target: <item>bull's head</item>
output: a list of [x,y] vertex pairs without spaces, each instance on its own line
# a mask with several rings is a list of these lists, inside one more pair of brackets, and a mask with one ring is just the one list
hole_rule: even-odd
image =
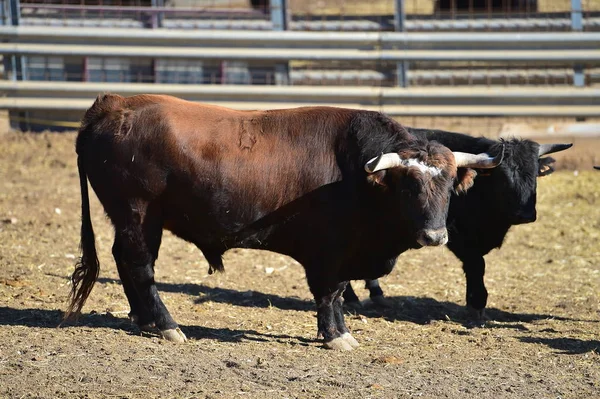
[[496,211],[498,215],[502,214],[506,221],[514,225],[534,222],[537,217],[536,206],[537,178],[551,174],[554,170],[552,164],[556,161],[552,158],[543,156],[570,148],[573,144],[539,144],[530,140],[515,140],[502,141],[505,153],[505,160],[501,166],[490,173],[493,177],[493,187],[489,188],[500,205]]
[[401,214],[401,220],[413,222],[412,231],[416,231],[416,241],[423,246],[434,246],[446,244],[448,239],[446,221],[451,192],[466,191],[472,184],[476,174],[472,168],[486,169],[495,167],[501,163],[503,156],[502,152],[495,157],[484,154],[473,154],[461,152],[452,152],[445,147],[435,142],[429,142],[426,148],[414,149],[382,154],[368,161],[365,165],[369,182],[384,189],[392,201],[394,210]]

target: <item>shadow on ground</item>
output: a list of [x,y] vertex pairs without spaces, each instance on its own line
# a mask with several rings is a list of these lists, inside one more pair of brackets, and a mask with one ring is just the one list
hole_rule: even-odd
[[[6,307],[0,307],[0,326],[22,326],[36,328],[79,328],[83,327],[94,328],[107,328],[124,331],[131,335],[159,336],[157,334],[142,332],[125,317],[117,317],[109,313],[102,314],[98,313],[83,314],[78,320],[65,323],[60,327],[64,313],[59,310],[27,309],[17,309]],[[308,339],[303,337],[278,334],[262,333],[252,330],[242,330],[226,328],[210,328],[208,327],[179,325],[188,338],[200,340],[205,339],[211,339],[223,342],[262,341],[293,342],[302,345],[320,342],[315,339]]]
[[[438,320],[447,320],[465,324],[467,326],[473,326],[471,317],[466,307],[452,302],[441,302],[429,297],[401,296],[386,297],[387,307],[379,307],[373,304],[368,304],[360,308],[350,310],[364,315],[384,317],[387,321],[407,321],[419,324],[426,324]],[[512,328],[522,330],[528,330],[525,326],[519,323],[529,323],[539,320],[552,319],[566,321],[593,321],[589,320],[580,320],[548,314],[528,313],[514,313],[495,308],[486,308],[486,316],[491,322],[485,326],[493,328]]]
[[[368,301],[360,308],[347,309],[348,313],[355,316],[374,317],[382,317],[389,322],[401,321],[424,325],[437,321],[449,321],[459,323],[467,327],[476,327],[465,307],[451,302],[441,302],[429,297],[401,296],[386,297],[387,306],[381,307]],[[157,283],[158,290],[162,292],[182,293],[195,297],[195,303],[200,304],[208,302],[224,303],[236,306],[259,308],[273,307],[281,310],[315,311],[314,301],[295,297],[284,297],[252,290],[248,291],[239,291],[225,288],[211,287],[200,284],[187,284]],[[215,339],[225,342],[239,342],[243,340],[264,341],[273,340],[290,342],[290,340],[306,345],[317,340],[258,332],[253,330],[217,329],[193,325],[195,326],[180,326],[189,338],[198,339]],[[597,323],[599,320],[584,320],[547,314],[527,313],[514,313],[494,308],[486,308],[486,314],[489,320],[485,325],[486,328],[498,328],[529,331],[525,323],[551,319],[555,320]],[[45,310],[0,308],[0,325],[21,325],[33,327],[56,327],[61,321],[63,312]],[[534,343],[541,343],[566,353],[583,353],[598,349],[600,341],[594,340],[586,341],[564,338],[545,338],[526,337],[520,338],[523,342]],[[138,328],[131,324],[127,318],[116,317],[110,314],[89,314],[81,317],[77,324],[79,326],[112,328],[122,330],[134,335],[140,334]],[[99,283],[120,283],[118,279],[100,278]]]
[[532,343],[543,344],[549,347],[556,349],[563,354],[581,354],[593,351],[600,353],[600,340],[585,340],[570,338],[552,338],[530,337],[518,337],[519,340],[526,343]]
[[[472,319],[464,306],[450,302],[441,302],[429,297],[403,296],[391,296],[386,298],[388,306],[383,307],[367,302],[363,307],[347,309],[349,313],[361,315],[367,317],[382,317],[389,321],[404,321],[419,324],[427,324],[433,321],[446,320],[461,323],[468,327],[473,327]],[[158,290],[164,292],[184,293],[196,297],[195,303],[200,304],[207,302],[226,303],[236,306],[266,308],[273,307],[284,310],[307,311],[316,311],[313,301],[295,297],[284,297],[273,294],[268,294],[253,290],[241,291],[217,287],[211,287],[200,284],[179,284],[157,283]],[[495,308],[486,308],[486,315],[492,321],[485,326],[492,328],[510,328],[520,330],[529,330],[521,323],[530,323],[535,321],[551,319],[563,321],[598,322],[597,320],[588,320],[576,319],[548,314],[526,313],[514,313]],[[99,279],[103,282],[118,283],[116,279]]]

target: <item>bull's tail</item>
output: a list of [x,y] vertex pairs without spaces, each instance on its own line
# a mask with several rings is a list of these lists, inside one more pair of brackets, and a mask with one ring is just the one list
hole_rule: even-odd
[[81,237],[80,246],[81,256],[71,277],[72,285],[70,296],[70,303],[64,318],[65,320],[70,318],[71,316],[79,314],[95,283],[98,277],[100,268],[95,245],[95,237],[91,221],[87,177],[81,152],[77,160],[80,180],[82,217],[81,222]]
[[[97,125],[104,126],[103,120],[122,104],[124,98],[118,95],[108,94],[100,94],[93,105],[87,110],[82,120],[76,142],[77,162],[80,181],[82,218],[81,219],[81,237],[80,246],[81,256],[75,267],[71,280],[72,284],[70,296],[70,303],[63,319],[68,320],[71,316],[79,314],[93,287],[98,277],[100,268],[95,245],[95,238],[90,215],[89,198],[87,176],[84,165],[86,149],[89,145],[88,141],[94,136],[97,129]],[[115,114],[120,118],[121,114]]]

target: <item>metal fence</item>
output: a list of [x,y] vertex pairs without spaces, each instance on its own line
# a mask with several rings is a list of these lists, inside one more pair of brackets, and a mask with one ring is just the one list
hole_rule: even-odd
[[[600,0],[371,0],[197,0],[0,0],[0,53],[4,59],[4,78],[0,90],[7,97],[0,100],[0,108],[11,109],[11,114],[48,116],[53,103],[74,115],[91,104],[95,90],[130,93],[161,92],[243,108],[259,108],[321,103],[377,109],[395,115],[529,115],[600,116],[596,85],[600,80]],[[241,88],[236,85],[264,86],[260,88]]]
[[[22,24],[48,26],[82,26],[159,27],[189,29],[230,29],[273,30],[273,25],[286,23],[286,29],[293,30],[344,31],[384,31],[397,30],[399,13],[403,20],[402,30],[414,31],[489,30],[510,30],[561,31],[572,30],[571,11],[580,13],[584,30],[597,30],[600,26],[600,2],[594,0],[350,0],[157,0],[21,0]],[[285,11],[285,18],[276,22],[277,15],[281,10]]]

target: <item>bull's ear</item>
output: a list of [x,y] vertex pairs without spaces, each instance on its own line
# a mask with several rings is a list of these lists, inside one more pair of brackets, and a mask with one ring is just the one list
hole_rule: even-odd
[[454,187],[455,193],[459,195],[464,194],[473,186],[475,178],[477,175],[477,171],[471,168],[458,168],[457,177]]
[[387,173],[388,172],[384,169],[373,173],[369,173],[367,177],[367,180],[372,184],[376,186],[379,186],[387,188],[388,187],[385,181],[385,177]]
[[554,168],[552,164],[556,162],[554,158],[550,157],[546,157],[542,158],[539,158],[538,161],[539,167],[538,172],[538,176],[545,176],[550,174],[554,172]]

